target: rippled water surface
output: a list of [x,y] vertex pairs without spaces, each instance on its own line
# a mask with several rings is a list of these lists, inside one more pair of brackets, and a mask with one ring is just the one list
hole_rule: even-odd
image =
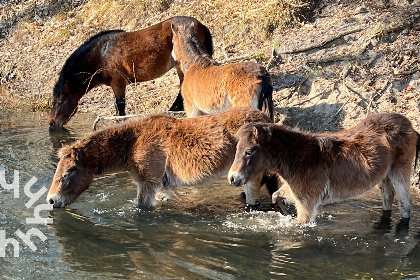
[[[20,170],[20,180],[19,197],[14,197],[13,191],[0,188],[0,243],[2,231],[6,238],[18,239],[15,233],[18,229],[24,233],[33,228],[38,228],[47,238],[44,242],[35,236],[31,238],[37,248],[36,252],[20,241],[19,257],[14,258],[10,245],[6,251],[6,257],[0,258],[0,275],[6,279],[106,279],[299,279],[420,279],[420,234],[419,195],[413,190],[413,209],[409,228],[399,225],[400,215],[396,204],[391,219],[381,218],[380,192],[376,189],[361,198],[321,208],[316,225],[297,226],[291,217],[286,217],[274,212],[244,212],[242,203],[238,200],[241,189],[227,185],[224,177],[213,185],[197,188],[179,188],[169,201],[160,204],[152,211],[139,210],[135,206],[136,190],[127,174],[113,174],[96,179],[89,190],[82,194],[76,202],[65,209],[55,209],[47,214],[53,220],[53,224],[31,225],[26,224],[26,219],[34,216],[34,206],[44,203],[46,195],[29,209],[24,205],[29,201],[24,191],[25,184],[34,176],[37,180],[30,189],[32,193],[50,185],[57,163],[56,152],[62,141],[69,143],[85,136],[91,131],[92,117],[77,113],[65,130],[49,133],[47,123],[47,115],[40,113],[28,113],[21,115],[5,115],[0,113],[0,170],[5,170],[7,182],[13,181],[13,170]],[[45,210],[41,215],[46,216]]]

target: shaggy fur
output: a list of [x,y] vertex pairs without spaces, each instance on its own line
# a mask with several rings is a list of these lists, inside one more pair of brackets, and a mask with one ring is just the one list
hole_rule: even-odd
[[138,187],[138,200],[140,204],[148,206],[155,204],[155,195],[162,187],[177,186],[186,186],[208,184],[226,174],[233,161],[235,154],[236,141],[234,135],[243,124],[250,122],[272,122],[265,114],[258,110],[250,108],[233,108],[221,114],[194,118],[178,119],[166,116],[151,116],[146,118],[129,121],[123,124],[94,133],[89,137],[70,146],[63,147],[58,154],[60,160],[48,196],[47,201],[57,207],[63,207],[72,202],[89,187],[95,175],[111,172],[122,171],[128,171]]
[[[208,28],[192,17],[175,17],[141,30],[133,32],[125,32],[121,30],[104,31],[92,37],[83,44],[68,58],[63,67],[53,93],[53,107],[50,113],[50,126],[59,127],[65,124],[77,110],[78,102],[84,94],[96,86],[104,84],[112,87],[115,97],[119,115],[125,115],[125,91],[127,84],[152,80],[164,74],[175,66],[171,53],[173,48],[171,25],[194,23],[195,27],[191,32],[204,47],[203,51],[210,57],[213,53],[212,38]],[[183,108],[181,96],[179,96],[170,110],[182,110]],[[181,85],[183,81],[183,73],[180,68],[176,66]]]
[[271,78],[269,74],[265,68],[253,62],[246,62],[223,65],[218,65],[209,55],[204,52],[205,49],[203,45],[196,37],[192,36],[191,29],[195,28],[195,23],[172,26],[173,34],[173,56],[185,75],[183,83],[181,87],[181,93],[184,100],[184,106],[187,116],[193,117],[204,114],[212,114],[221,112],[231,107],[253,107],[262,110],[273,120],[273,109],[272,94],[273,90]]
[[[384,210],[391,210],[395,191],[398,196],[399,203],[403,218],[409,218],[410,212],[410,176],[414,159],[418,158],[419,136],[408,119],[398,114],[383,114],[371,115],[351,128],[333,133],[312,133],[296,131],[286,126],[271,124],[247,124],[237,133],[238,143],[235,159],[228,176],[231,183],[235,185],[247,184],[267,172],[276,172],[288,182],[297,206],[297,219],[301,222],[314,221],[318,206],[322,203],[327,203],[342,200],[360,195],[377,185],[381,188]],[[259,201],[259,190],[255,189],[246,190],[247,195],[253,196],[250,200]],[[274,201],[277,194],[273,194]]]

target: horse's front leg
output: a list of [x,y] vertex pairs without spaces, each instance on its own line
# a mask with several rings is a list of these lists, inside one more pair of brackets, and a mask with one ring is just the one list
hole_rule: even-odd
[[115,97],[116,103],[116,108],[119,116],[125,116],[125,96],[126,84],[124,80],[123,82],[119,81],[121,82],[116,82],[111,84]]
[[152,207],[154,206],[156,201],[155,199],[156,195],[162,187],[163,186],[159,183],[148,181],[140,181],[142,182],[137,182],[137,190],[138,206],[141,207]]
[[254,205],[258,205],[260,202],[260,192],[262,179],[262,175],[261,177],[254,178],[253,180],[249,181],[245,184],[244,185],[244,189],[246,201],[247,205],[254,206]]

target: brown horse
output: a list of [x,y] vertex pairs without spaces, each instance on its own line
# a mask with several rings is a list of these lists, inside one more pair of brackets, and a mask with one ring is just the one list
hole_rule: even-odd
[[232,107],[253,107],[264,111],[273,121],[273,109],[272,94],[273,90],[271,78],[269,74],[265,68],[253,62],[246,62],[223,65],[218,65],[205,50],[205,46],[198,40],[196,36],[192,36],[192,30],[196,29],[196,23],[184,23],[186,24],[172,25],[173,35],[173,56],[184,74],[184,80],[181,86],[181,93],[184,100],[184,106],[187,116],[193,117],[204,114],[212,114],[220,112]]
[[[296,131],[284,125],[266,124],[248,124],[241,128],[237,135],[238,141],[235,159],[228,176],[230,183],[236,185],[246,184],[252,187],[252,182],[258,180],[265,172],[276,173],[287,181],[296,204],[298,222],[314,221],[318,206],[322,203],[327,203],[358,196],[369,190],[378,184],[381,189],[384,210],[391,210],[395,192],[397,193],[402,217],[408,220],[410,213],[410,177],[413,161],[418,159],[418,153],[420,145],[419,135],[413,128],[410,121],[406,118],[398,114],[385,113],[381,114],[371,115],[351,128],[332,133],[312,133]],[[259,198],[259,191],[255,188],[246,191],[250,201],[256,202]],[[273,194],[274,201],[277,194]]]
[[[83,95],[96,86],[103,84],[111,86],[115,96],[117,108],[119,115],[125,115],[125,91],[127,84],[152,80],[164,74],[175,66],[171,53],[173,47],[171,25],[176,26],[183,23],[194,23],[195,27],[190,35],[196,37],[205,46],[204,50],[210,57],[213,53],[212,38],[208,28],[192,17],[175,17],[141,30],[133,32],[125,32],[121,30],[104,31],[92,37],[77,49],[73,53],[66,61],[61,71],[53,93],[53,107],[50,113],[50,127],[60,127],[67,123],[77,109],[79,101]],[[170,110],[183,110],[181,95],[179,95]],[[181,85],[183,81],[183,73],[177,65],[177,71]]]
[[[72,202],[89,187],[95,175],[111,172],[122,171],[128,171],[132,176],[138,188],[138,200],[140,205],[150,206],[155,204],[155,194],[163,187],[208,184],[226,174],[233,161],[235,154],[236,141],[234,135],[243,124],[250,122],[271,122],[267,115],[258,110],[250,108],[233,108],[221,114],[194,118],[178,119],[166,116],[152,116],[142,119],[134,120],[94,133],[89,137],[70,146],[65,146],[59,150],[58,155],[60,159],[47,199],[55,207],[63,207]],[[277,185],[273,187],[266,185],[272,193],[277,189]],[[263,178],[260,183],[270,182]]]

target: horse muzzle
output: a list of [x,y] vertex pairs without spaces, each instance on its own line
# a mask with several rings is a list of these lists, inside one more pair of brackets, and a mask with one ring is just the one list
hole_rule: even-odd
[[229,172],[228,179],[229,183],[232,185],[236,186],[240,186],[245,184],[245,179],[241,176],[235,172]]
[[65,207],[66,204],[63,199],[60,195],[48,195],[47,199],[47,203],[52,204],[54,208],[61,208]]

